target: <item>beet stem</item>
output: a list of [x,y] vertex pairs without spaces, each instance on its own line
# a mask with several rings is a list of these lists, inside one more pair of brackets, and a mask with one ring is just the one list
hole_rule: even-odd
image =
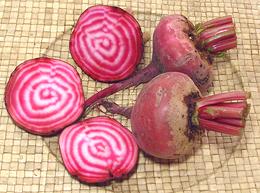
[[[221,17],[213,19],[209,21],[195,25],[195,29],[193,33],[195,34],[195,40],[194,40],[196,47],[202,50],[203,51],[207,51],[211,54],[215,54],[215,55],[221,52],[224,52],[237,46],[235,27],[231,16],[224,16],[226,17]],[[229,40],[227,41],[224,40]]]
[[220,41],[213,45],[208,47],[207,50],[213,54],[217,54],[218,53],[223,52],[236,47],[237,45],[237,41],[236,37],[231,37],[231,38],[223,40],[224,41]]
[[221,106],[214,105],[212,106],[205,106],[200,108],[199,111],[199,117],[201,118],[208,119],[225,118],[231,118],[240,119],[244,118],[245,113],[246,109],[247,108],[237,108]]
[[223,103],[219,103],[218,106],[228,107],[239,108],[247,108],[248,106],[248,104],[244,101],[242,102],[231,102]]
[[245,120],[243,119],[235,119],[223,118],[219,118],[215,120],[217,122],[226,124],[240,127],[244,127],[245,125]]
[[245,119],[249,111],[250,105],[247,104],[246,99],[250,97],[250,93],[243,91],[234,91],[230,92],[224,93],[208,96],[200,99],[196,102],[196,110],[194,114],[200,127],[208,130],[220,132],[227,134],[234,135],[239,135],[241,128],[244,128],[245,124]]
[[251,95],[250,92],[240,91],[233,91],[225,93],[224,93],[208,96],[202,98],[197,101],[196,104],[198,109],[204,106],[211,105],[219,103],[230,102],[233,100],[245,100],[249,98],[250,98]]
[[208,28],[216,27],[229,24],[233,24],[232,16],[223,16],[225,17],[221,17],[210,20],[203,23],[202,22],[202,27],[205,29],[210,29]]
[[142,83],[144,83],[150,81],[153,77],[157,76],[160,72],[158,68],[152,63],[150,63],[150,64],[141,70],[139,71],[131,77],[122,81],[115,83],[100,91],[93,95],[89,98],[85,100],[84,107],[87,108],[92,105],[96,104],[98,101],[115,93],[119,91],[133,86],[137,86]]
[[240,135],[241,127],[233,126],[234,125],[223,124],[215,121],[199,118],[199,123],[200,127],[201,127],[209,131],[221,132],[222,133],[230,135],[235,135],[239,136]]
[[202,40],[208,39],[208,38],[221,33],[225,31],[235,30],[234,29],[234,25],[232,24],[228,24],[226,25],[220,26],[213,28],[208,29],[204,31],[199,34],[199,39]]
[[198,36],[196,42],[195,40],[196,47],[198,47],[201,49],[205,49],[211,53],[213,54],[217,54],[217,53],[226,51],[237,46],[237,39],[234,24],[230,23],[226,24],[225,24],[207,29],[202,30],[197,36]]
[[228,39],[229,40],[236,41],[236,36],[235,31],[233,28],[232,30],[226,31],[224,31],[220,33],[210,37],[202,41],[205,43],[203,45],[206,47],[212,46],[218,44],[218,43]]

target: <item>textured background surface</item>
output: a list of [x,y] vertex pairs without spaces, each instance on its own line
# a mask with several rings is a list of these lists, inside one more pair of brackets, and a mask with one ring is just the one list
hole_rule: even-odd
[[[238,0],[226,1],[222,0],[168,1],[157,0],[125,1],[113,0],[109,1],[91,0],[41,0],[37,1],[29,0],[0,0],[0,7],[0,120],[0,192],[82,192],[101,193],[106,192],[110,193],[115,192],[122,193],[149,192],[153,193],[180,192],[260,192],[260,58],[259,54],[260,50],[260,0]],[[69,34],[75,21],[83,10],[91,5],[100,4],[118,5],[123,8],[131,7],[143,30],[152,34],[154,27],[162,15],[174,13],[181,13],[187,16],[194,23],[231,13],[235,19],[238,37],[238,48],[229,52],[229,59],[219,59],[214,62],[215,86],[213,92],[217,92],[238,89],[243,89],[252,92],[251,110],[244,133],[239,139],[209,132],[202,140],[203,144],[201,149],[186,160],[170,164],[159,164],[140,154],[138,170],[129,179],[122,182],[113,182],[109,185],[104,187],[88,186],[80,183],[69,176],[60,162],[55,137],[46,139],[26,133],[14,125],[8,115],[3,102],[4,90],[8,77],[14,68],[24,60],[45,55],[60,58],[74,64],[68,51]],[[135,97],[141,87],[121,92],[111,97],[119,103],[126,105],[133,104]],[[107,85],[93,82],[77,68],[81,75],[85,92],[85,96],[89,96]],[[148,64],[151,57],[151,41],[146,44],[144,57],[141,66]],[[115,117],[130,128],[129,121],[119,116]],[[88,116],[101,114],[97,111],[92,111]]]

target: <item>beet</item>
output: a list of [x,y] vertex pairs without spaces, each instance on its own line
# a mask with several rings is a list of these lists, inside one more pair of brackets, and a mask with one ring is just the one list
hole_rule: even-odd
[[138,154],[138,147],[132,134],[123,126],[115,120],[107,117],[95,117],[79,122],[68,127],[64,130],[59,138],[60,151],[65,165],[69,173],[77,178],[81,181],[87,183],[99,183],[114,179],[121,178],[128,175],[130,171],[132,171],[137,162]]
[[10,77],[5,90],[5,102],[7,110],[14,122],[25,130],[31,133],[41,135],[51,135],[58,132],[78,119],[83,112],[84,96],[80,77],[76,70],[72,66],[65,62],[57,59],[45,58],[37,58],[35,59],[27,60],[18,66],[13,72]]
[[165,72],[170,72],[175,71],[187,74],[194,82],[200,90],[202,94],[205,94],[212,85],[212,80],[213,78],[211,65],[213,57],[218,56],[230,49],[236,47],[236,38],[235,27],[231,16],[222,17],[208,21],[204,23],[200,23],[194,26],[187,18],[181,15],[172,15],[163,17],[155,29],[153,37],[153,51],[152,60],[150,64],[130,78],[114,84],[100,91],[89,98],[85,103],[86,108],[101,99],[109,96],[121,90],[147,82],[159,74]]
[[112,102],[104,101],[99,103],[105,107],[107,111],[123,115],[131,119],[132,130],[139,146],[143,151],[155,157],[165,159],[175,159],[185,155],[189,155],[205,130],[219,132],[230,135],[240,135],[242,129],[245,125],[245,119],[247,115],[249,106],[245,100],[249,97],[249,93],[242,91],[235,91],[203,97],[194,82],[185,74],[177,72],[167,72],[156,77],[144,86],[137,98],[135,105],[129,108],[121,107]]
[[79,18],[72,33],[70,41],[70,51],[73,58],[79,67],[87,74],[97,81],[110,82],[121,80],[127,78],[132,74],[142,58],[143,50],[143,44],[141,28],[135,18],[129,13],[118,7],[102,5],[96,5],[98,6],[93,6],[84,11]]
[[5,94],[5,101],[7,110],[16,124],[31,133],[44,136],[55,134],[65,128],[59,139],[60,149],[64,163],[70,174],[77,177],[81,181],[88,183],[97,183],[125,177],[131,172],[137,163],[138,153],[138,147],[133,136],[128,130],[115,120],[107,117],[98,117],[85,120],[72,125],[70,125],[80,118],[84,110],[84,95],[80,77],[76,70],[69,64],[61,60],[43,57],[45,58],[37,58],[25,61],[17,67],[11,75],[6,87]]

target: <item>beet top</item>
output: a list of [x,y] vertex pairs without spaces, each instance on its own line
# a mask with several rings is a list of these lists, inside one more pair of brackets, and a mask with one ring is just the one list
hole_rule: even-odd
[[114,103],[104,101],[101,103],[109,112],[121,114],[131,119],[132,130],[141,149],[153,156],[165,159],[175,159],[185,155],[189,155],[202,134],[204,129],[210,131],[215,131],[230,135],[241,135],[241,130],[245,125],[245,119],[248,112],[248,105],[246,100],[249,96],[247,92],[241,91],[236,91],[218,94],[210,96],[202,97],[199,90],[190,78],[186,74],[175,72],[167,72],[156,77],[144,86],[137,98],[135,105],[130,108],[126,108],[120,107]]
[[107,117],[95,117],[79,122],[68,127],[64,130],[59,138],[60,151],[65,165],[69,173],[77,178],[81,181],[88,183],[98,183],[113,179],[121,178],[127,175],[136,166],[138,155],[138,147],[132,134],[123,126],[115,120]]
[[55,133],[77,120],[83,111],[84,96],[80,78],[78,73],[72,66],[65,62],[57,59],[43,58],[37,58],[35,59],[27,60],[18,66],[11,75],[5,90],[5,102],[7,110],[10,115],[15,122],[15,123],[29,132],[40,135],[50,135]]
[[140,62],[143,52],[143,44],[141,28],[135,18],[129,13],[118,7],[98,5],[89,8],[82,13],[76,24],[70,39],[70,51],[73,58],[83,71],[97,81],[109,82],[121,80],[126,78],[134,72],[136,65]]

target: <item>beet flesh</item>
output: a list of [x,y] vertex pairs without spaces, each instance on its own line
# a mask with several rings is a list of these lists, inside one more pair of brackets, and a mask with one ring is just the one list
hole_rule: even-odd
[[41,135],[51,135],[56,133],[64,128],[78,119],[83,112],[84,96],[80,77],[76,70],[72,66],[65,62],[57,59],[45,58],[38,58],[34,59],[28,60],[18,66],[13,72],[10,77],[5,90],[5,102],[7,110],[14,122],[25,130],[31,133]]
[[87,74],[96,80],[104,82],[113,82],[127,78],[132,74],[142,58],[143,50],[143,44],[141,28],[136,19],[128,12],[118,7],[102,5],[96,5],[89,8],[82,13],[77,22],[70,38],[70,52],[77,65]]
[[138,157],[138,147],[132,134],[127,129],[114,119],[106,117],[93,117],[72,125],[68,127],[64,130],[59,138],[59,145],[63,161],[66,168],[71,175],[86,183],[101,183],[113,179],[119,179],[128,175],[136,166]]

